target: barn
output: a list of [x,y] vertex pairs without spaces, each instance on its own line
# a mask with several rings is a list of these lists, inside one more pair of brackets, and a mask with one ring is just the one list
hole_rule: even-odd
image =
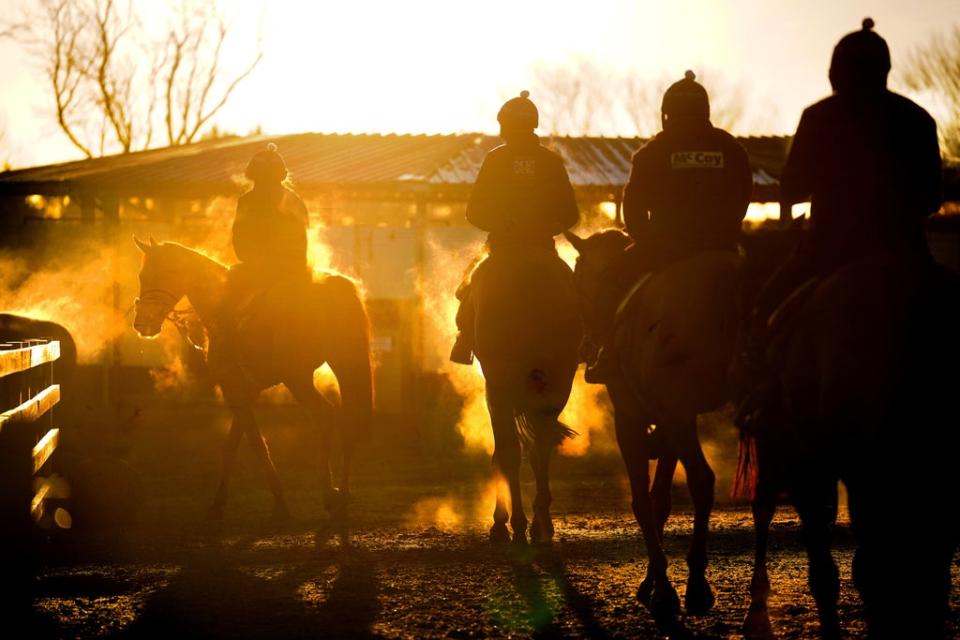
[[[182,241],[230,263],[229,228],[237,196],[248,187],[242,174],[249,158],[269,142],[276,143],[310,212],[314,262],[358,277],[366,290],[374,330],[380,410],[402,412],[412,407],[422,373],[439,370],[448,344],[438,344],[431,287],[452,291],[483,237],[464,221],[465,202],[485,153],[500,143],[499,138],[482,134],[428,135],[361,135],[311,133],[274,137],[221,138],[182,146],[4,172],[0,176],[0,247],[6,256],[20,255],[26,266],[3,282],[16,309],[28,310],[36,301],[22,291],[25,283],[56,264],[78,279],[74,288],[88,314],[105,316],[86,352],[87,365],[104,368],[105,394],[145,377],[142,371],[161,366],[169,356],[169,344],[145,344],[129,328],[129,309],[136,295],[138,254],[130,241],[131,234]],[[620,192],[629,172],[631,154],[644,140],[630,138],[552,137],[543,142],[563,156],[580,204],[584,226],[597,226],[618,220]],[[755,185],[749,220],[757,225],[777,210],[778,180],[790,139],[786,137],[741,137],[750,158]],[[935,246],[945,261],[958,266],[957,242],[945,215],[931,230]],[[948,200],[960,202],[960,171],[947,170]],[[97,318],[76,318],[94,325]]]

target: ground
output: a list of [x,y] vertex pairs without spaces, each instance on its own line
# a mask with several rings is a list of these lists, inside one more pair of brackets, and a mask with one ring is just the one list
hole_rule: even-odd
[[[554,468],[554,509],[558,540],[550,550],[492,548],[484,537],[492,508],[485,482],[490,470],[487,456],[460,454],[455,441],[393,422],[379,424],[372,443],[359,453],[352,510],[354,527],[348,543],[327,534],[312,462],[314,439],[290,408],[264,408],[265,431],[290,495],[293,519],[280,525],[270,520],[270,497],[245,447],[225,520],[217,526],[202,519],[214,490],[225,415],[216,407],[160,407],[138,410],[136,421],[113,445],[137,471],[144,496],[134,518],[112,529],[84,534],[76,528],[53,539],[48,562],[37,580],[32,625],[51,637],[277,638],[342,637],[657,637],[689,631],[696,637],[736,638],[746,610],[753,549],[752,521],[745,505],[721,501],[712,521],[709,576],[718,597],[715,609],[707,615],[682,619],[680,629],[661,630],[633,596],[647,566],[643,545],[632,517],[619,460],[610,453],[558,460]],[[816,611],[806,585],[806,566],[794,512],[784,506],[774,523],[770,564],[773,624],[781,639],[816,636]],[[852,638],[864,633],[858,598],[850,579],[852,541],[843,523],[837,528],[835,552],[842,575],[841,620]],[[682,596],[686,571],[684,556],[693,518],[682,487],[676,487],[676,512],[666,532],[671,576]],[[955,636],[960,628],[960,589],[954,589],[950,628]],[[138,492],[131,479],[128,485],[110,489],[117,503]],[[960,585],[960,571],[955,564],[953,585]],[[730,489],[720,481],[718,496]]]

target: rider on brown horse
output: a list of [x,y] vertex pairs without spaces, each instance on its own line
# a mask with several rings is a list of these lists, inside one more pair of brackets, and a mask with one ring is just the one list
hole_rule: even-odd
[[[555,253],[553,237],[576,224],[579,214],[573,190],[560,156],[542,146],[534,132],[538,124],[538,110],[524,90],[519,96],[506,101],[497,116],[505,144],[490,151],[483,162],[467,205],[466,217],[471,224],[489,233],[488,246],[491,256],[509,258],[511,254],[524,255],[534,251]],[[456,293],[462,304],[456,318],[460,332],[449,358],[454,362],[471,365],[475,346],[474,323],[474,305],[467,303],[471,292],[470,281],[484,269],[485,260],[478,265]]]
[[873,31],[873,20],[866,18],[861,30],[845,35],[834,48],[829,75],[834,94],[807,108],[801,117],[781,179],[781,221],[788,221],[792,204],[811,199],[811,225],[809,237],[766,286],[755,305],[755,323],[759,331],[782,300],[806,281],[830,274],[851,261],[881,252],[917,259],[930,259],[923,225],[926,218],[940,209],[942,169],[935,122],[925,110],[906,98],[887,90],[887,76],[891,67],[889,51],[885,40]]
[[226,327],[229,335],[235,338],[241,325],[250,320],[252,315],[259,315],[256,308],[262,305],[265,296],[282,289],[281,296],[310,282],[307,260],[307,237],[308,215],[303,201],[285,182],[288,174],[284,161],[272,143],[267,148],[256,153],[247,166],[246,177],[254,182],[254,187],[239,198],[236,215],[232,230],[233,248],[240,262],[231,267],[223,307]]
[[[742,223],[751,196],[752,176],[746,152],[732,135],[711,125],[708,95],[703,86],[696,82],[693,72],[687,71],[684,78],[671,86],[664,95],[662,105],[662,131],[634,154],[630,176],[623,195],[623,213],[627,231],[634,243],[625,253],[608,280],[610,288],[603,296],[606,302],[605,321],[612,325],[616,307],[628,289],[642,274],[709,249],[736,251]],[[588,382],[603,383],[608,376],[610,360],[602,349],[587,372]],[[604,344],[607,336],[592,336],[596,344]]]
[[789,222],[791,205],[809,198],[811,202],[810,228],[806,238],[763,288],[755,302],[748,326],[746,377],[751,393],[741,404],[736,422],[749,430],[769,412],[776,397],[765,353],[774,336],[784,331],[791,313],[775,313],[787,299],[799,301],[796,293],[813,291],[809,286],[855,261],[882,254],[899,256],[909,261],[931,262],[924,230],[924,220],[941,208],[942,167],[935,122],[925,110],[908,99],[887,90],[887,76],[891,67],[889,50],[884,39],[873,31],[874,22],[866,17],[860,30],[846,34],[834,48],[829,74],[834,93],[803,111],[781,178],[781,222]]

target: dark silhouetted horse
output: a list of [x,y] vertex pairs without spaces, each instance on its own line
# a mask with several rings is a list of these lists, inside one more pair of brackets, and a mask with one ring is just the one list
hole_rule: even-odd
[[[136,241],[144,256],[134,327],[143,336],[156,336],[178,301],[186,296],[209,333],[208,365],[234,415],[224,451],[223,472],[209,516],[222,517],[227,498],[227,484],[242,436],[246,434],[264,468],[275,499],[274,512],[277,517],[286,517],[287,507],[281,484],[254,416],[253,405],[260,390],[282,382],[319,428],[323,439],[319,453],[325,505],[335,523],[345,524],[351,458],[357,438],[368,434],[372,415],[373,393],[368,317],[355,284],[343,276],[324,274],[308,285],[278,285],[261,300],[255,321],[246,322],[225,318],[222,306],[228,274],[227,267],[193,250],[172,242],[156,244],[151,240],[149,244]],[[337,377],[342,402],[339,410],[313,387],[313,372],[327,362]],[[335,488],[331,476],[331,449],[335,427],[341,431],[342,462],[339,486]],[[232,333],[225,326],[234,326]]]
[[[551,455],[562,439],[573,432],[557,420],[568,400],[579,359],[578,352],[582,329],[572,271],[555,253],[533,250],[529,255],[503,256],[492,255],[473,274],[470,303],[476,305],[476,354],[483,370],[487,403],[495,439],[494,464],[498,477],[494,524],[489,532],[492,542],[504,542],[510,539],[506,524],[509,515],[514,542],[523,543],[527,541],[527,520],[521,500],[520,479],[521,443],[527,446],[537,485],[531,536],[535,543],[550,543],[554,533],[550,512],[549,465]],[[503,488],[504,482],[508,488],[509,504]]]
[[[714,497],[714,474],[702,452],[697,433],[696,415],[718,409],[729,399],[728,373],[738,331],[736,303],[739,259],[734,252],[712,251],[673,263],[639,281],[620,308],[609,343],[616,365],[607,386],[614,407],[616,435],[630,479],[633,510],[644,536],[649,560],[648,573],[638,591],[638,597],[649,604],[656,615],[673,615],[679,607],[678,597],[667,576],[667,562],[662,545],[663,528],[670,511],[670,486],[678,459],[683,463],[695,510],[693,539],[688,557],[690,571],[685,599],[688,613],[701,613],[713,606],[714,597],[705,576],[708,525]],[[575,272],[587,330],[599,334],[602,329],[603,282],[631,240],[619,230],[607,230],[585,238],[564,234],[579,253]],[[648,459],[659,458],[652,493],[650,487]]]
[[853,580],[861,594],[871,638],[942,637],[950,589],[950,563],[957,544],[960,477],[955,468],[960,437],[957,427],[957,390],[960,386],[960,280],[928,260],[882,255],[855,262],[799,293],[774,315],[767,357],[777,377],[779,405],[774,415],[755,426],[757,479],[754,515],[758,538],[751,604],[744,628],[749,636],[771,634],[767,605],[770,586],[766,570],[766,540],[778,490],[786,489],[801,518],[809,560],[809,579],[825,637],[841,636],[837,610],[840,577],[830,552],[830,526],[834,519],[837,480],[847,486],[851,524],[857,542]]

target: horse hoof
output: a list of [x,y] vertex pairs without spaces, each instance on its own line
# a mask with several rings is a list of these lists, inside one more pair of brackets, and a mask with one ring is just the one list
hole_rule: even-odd
[[532,544],[540,546],[548,546],[552,544],[554,536],[554,530],[552,524],[548,522],[544,524],[540,521],[535,519],[532,524],[530,532],[530,540]]
[[510,543],[510,534],[505,524],[500,523],[496,523],[489,529],[489,541],[495,545],[504,545]]
[[763,606],[751,606],[746,615],[742,627],[742,633],[747,640],[771,640],[775,637],[767,608],[764,604]]
[[528,541],[527,536],[525,531],[515,531],[513,535],[512,540],[513,544],[519,546],[528,546]]
[[654,586],[654,581],[652,576],[647,575],[639,586],[636,593],[636,597],[639,602],[645,606],[650,607]]
[[675,616],[680,613],[680,599],[675,589],[668,582],[656,584],[650,599],[650,609],[656,618],[666,618]]
[[685,596],[685,607],[688,615],[702,615],[708,612],[715,605],[715,597],[711,588],[706,578],[702,575],[692,576],[688,579],[687,588]]

